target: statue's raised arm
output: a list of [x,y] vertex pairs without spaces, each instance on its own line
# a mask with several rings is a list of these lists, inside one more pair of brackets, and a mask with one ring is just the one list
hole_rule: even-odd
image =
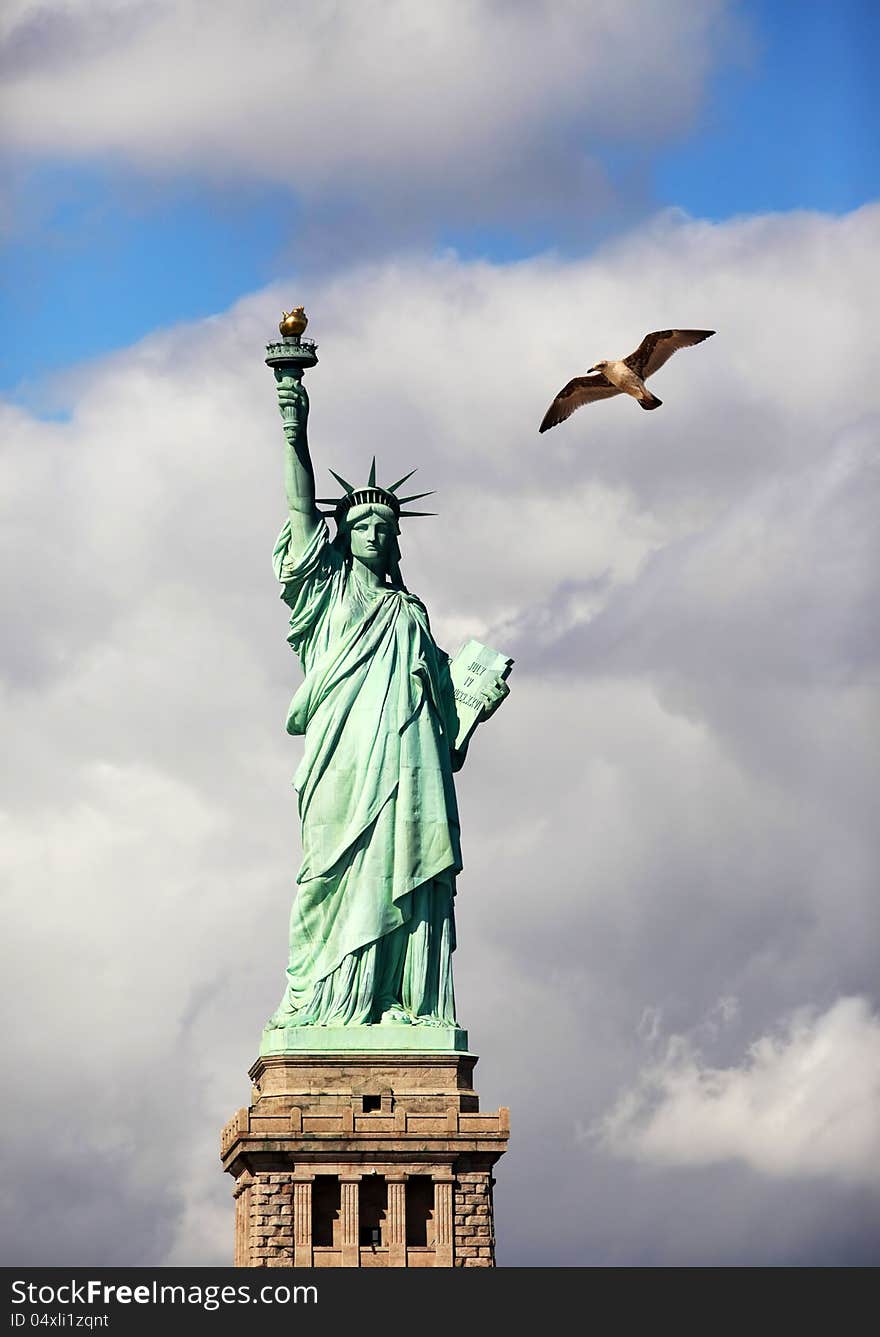
[[319,527],[320,517],[316,506],[314,471],[309,451],[307,431],[309,408],[309,397],[302,380],[304,371],[317,363],[314,342],[300,338],[308,322],[302,307],[285,314],[280,326],[283,342],[267,346],[267,363],[274,369],[279,407],[283,421],[285,441],[285,483],[290,521],[291,546],[295,553],[303,551]]
[[291,531],[291,546],[296,551],[303,550],[320,524],[320,517],[316,507],[314,470],[309,451],[307,429],[309,406],[308,394],[304,385],[292,377],[284,377],[292,384],[278,386],[279,399],[284,417],[285,449],[284,476]]

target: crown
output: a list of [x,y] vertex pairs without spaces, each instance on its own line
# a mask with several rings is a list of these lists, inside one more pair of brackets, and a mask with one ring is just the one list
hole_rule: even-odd
[[397,518],[435,515],[430,512],[408,511],[401,509],[407,504],[433,494],[434,490],[401,498],[396,495],[397,490],[417,471],[413,469],[392,485],[384,487],[376,483],[376,460],[374,455],[371,466],[368,481],[364,487],[356,488],[333,470],[328,470],[345,491],[340,498],[317,498],[318,505],[330,505],[333,510],[321,511],[322,515],[334,517],[338,525],[352,507],[365,504],[380,504],[389,507]]

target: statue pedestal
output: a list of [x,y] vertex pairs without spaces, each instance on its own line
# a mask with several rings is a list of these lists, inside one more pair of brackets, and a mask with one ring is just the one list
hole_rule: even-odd
[[444,1052],[320,1051],[261,1055],[250,1071],[253,1101],[225,1126],[221,1140],[222,1167],[235,1178],[235,1265],[245,1267],[494,1267],[493,1166],[508,1147],[509,1110],[483,1115],[472,1081],[476,1055],[448,1049]]
[[402,1053],[455,1052],[468,1053],[468,1031],[452,1026],[435,1026],[375,1024],[360,1026],[315,1026],[265,1030],[260,1044],[260,1057],[305,1053]]

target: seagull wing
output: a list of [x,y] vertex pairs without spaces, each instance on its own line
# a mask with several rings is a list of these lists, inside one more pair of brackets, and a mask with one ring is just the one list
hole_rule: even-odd
[[650,333],[644,338],[636,351],[624,359],[625,363],[644,380],[661,368],[678,349],[700,343],[716,332],[711,330],[665,330]]
[[604,374],[577,377],[570,381],[558,394],[548,409],[538,431],[542,433],[568,418],[576,409],[585,404],[617,395],[621,392],[608,381]]

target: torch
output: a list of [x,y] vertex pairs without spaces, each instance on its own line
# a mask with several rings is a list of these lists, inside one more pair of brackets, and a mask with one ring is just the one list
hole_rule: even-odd
[[283,421],[285,435],[292,446],[297,432],[297,418],[299,399],[295,388],[301,384],[304,372],[318,363],[315,341],[301,338],[309,321],[302,306],[284,314],[279,326],[282,338],[266,346],[266,364],[272,368],[275,376],[279,407]]

